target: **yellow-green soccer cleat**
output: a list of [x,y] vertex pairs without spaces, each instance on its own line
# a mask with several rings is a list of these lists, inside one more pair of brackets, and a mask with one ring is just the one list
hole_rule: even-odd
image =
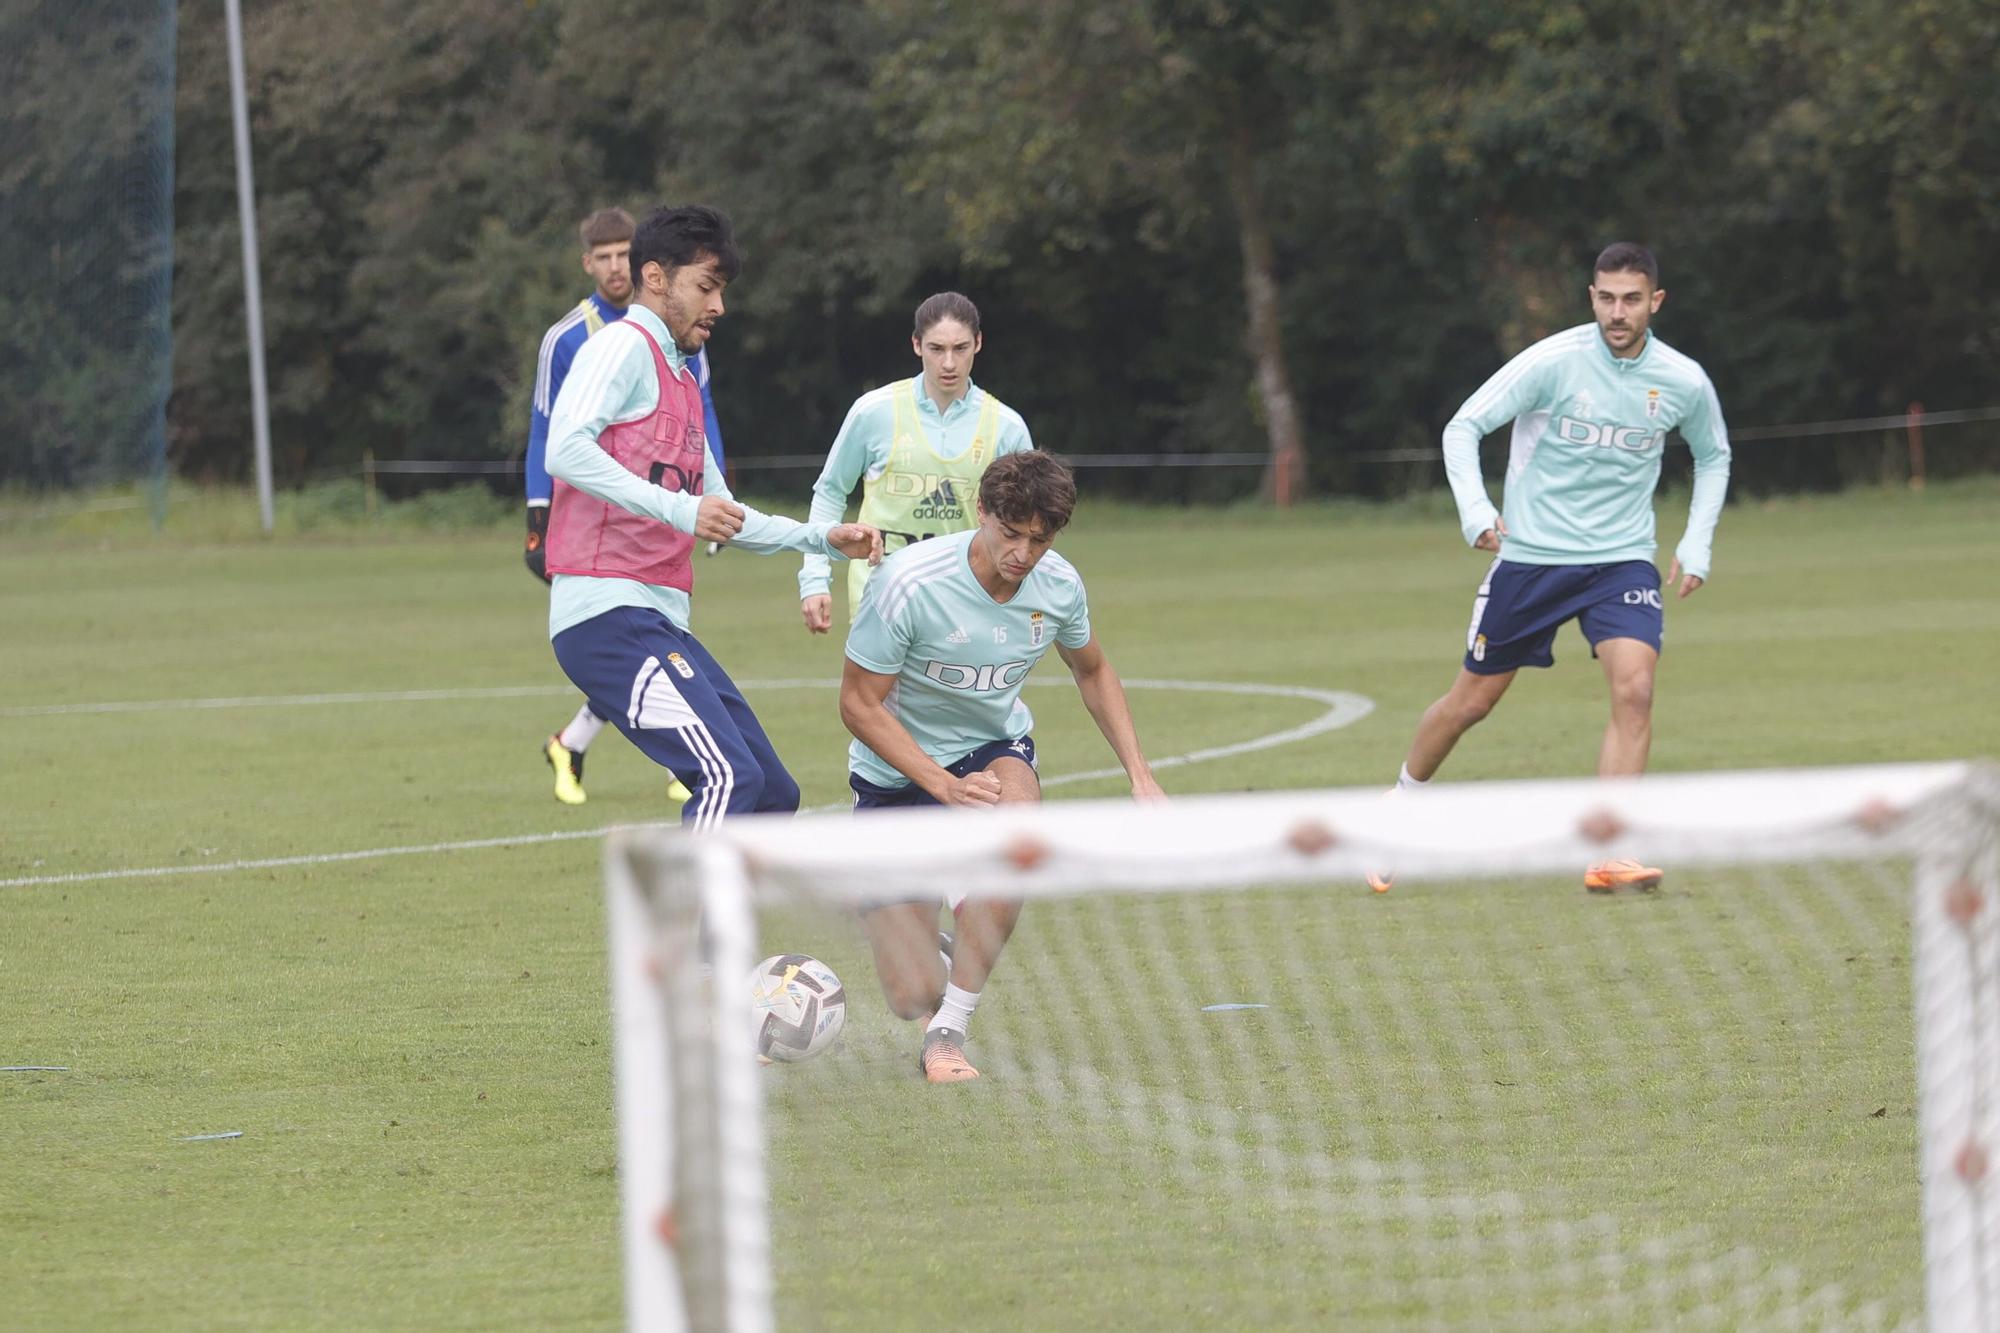
[[670,802],[676,806],[683,806],[692,799],[692,793],[678,778],[670,774],[667,792]]
[[554,795],[558,801],[567,805],[582,805],[587,799],[582,783],[584,753],[567,749],[556,735],[551,735],[544,746],[544,756],[554,773]]

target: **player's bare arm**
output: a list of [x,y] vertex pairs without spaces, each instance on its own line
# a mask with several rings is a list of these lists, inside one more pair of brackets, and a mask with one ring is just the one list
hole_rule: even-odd
[[1680,560],[1676,556],[1672,561],[1667,581],[1669,586],[1678,586],[1677,599],[1684,599],[1703,586],[1705,582],[1703,578],[1683,570]]
[[896,676],[869,671],[850,659],[845,661],[839,701],[841,718],[851,733],[883,760],[945,806],[996,806],[1001,796],[1000,781],[991,774],[982,770],[962,778],[953,775],[929,757],[897,718],[886,708],[887,695],[896,682]]
[[831,624],[831,607],[832,599],[829,593],[806,597],[801,600],[801,613],[803,621],[810,632],[817,634],[823,634],[829,632]]
[[1164,795],[1143,755],[1120,677],[1094,636],[1082,648],[1074,649],[1058,644],[1057,651],[1071,672],[1085,706],[1128,775],[1134,798],[1144,800],[1164,799]]

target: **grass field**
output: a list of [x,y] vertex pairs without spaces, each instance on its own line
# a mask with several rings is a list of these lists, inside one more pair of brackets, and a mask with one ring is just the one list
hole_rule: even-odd
[[[5,766],[0,772],[0,1064],[66,1066],[64,1073],[0,1073],[0,1283],[8,1324],[30,1328],[603,1327],[620,1311],[597,829],[662,813],[656,772],[615,736],[592,751],[587,807],[554,804],[536,746],[574,707],[542,635],[544,595],[520,568],[512,525],[446,533],[329,524],[273,544],[244,539],[240,496],[177,504],[161,536],[132,513],[10,517],[1,528]],[[1028,921],[979,1016],[992,1079],[940,1094],[908,1073],[909,1039],[880,1010],[846,925],[788,921],[847,977],[857,1002],[843,1051],[775,1078],[779,1239],[791,1322],[851,1329],[1488,1323],[1511,1301],[1558,1301],[1541,1325],[1593,1323],[1561,1293],[1629,1283],[1633,1311],[1696,1317],[1738,1277],[1757,1294],[1721,1327],[1804,1305],[1831,1323],[1893,1322],[1916,1311],[1919,1293],[1906,934],[1892,882],[1779,876],[1675,879],[1653,900],[1588,902],[1572,883],[1263,895],[1242,906],[1060,907]],[[2000,653],[2000,487],[1990,482],[1739,507],[1724,516],[1713,585],[1670,611],[1653,766],[1684,771],[2000,754],[1992,663]],[[1436,504],[1269,513],[1086,506],[1061,546],[1088,578],[1097,632],[1127,677],[1357,692],[1375,711],[1308,741],[1173,769],[1181,793],[1387,782],[1419,710],[1450,680],[1480,562]],[[843,739],[828,684],[840,657],[797,624],[790,562],[730,553],[698,569],[697,632],[746,687],[813,806],[842,799]],[[1573,631],[1452,759],[1451,780],[1585,773],[1604,717],[1601,680]],[[1301,725],[1325,709],[1308,697],[1134,690],[1148,752],[1184,755]],[[1176,1097],[1272,1117],[1271,1161],[1334,1173],[1308,1191],[1242,1163],[1228,1209],[1179,1163],[1233,1151],[1228,1139],[1148,1138]],[[1032,692],[1049,777],[1110,762],[1072,694]],[[1274,1006],[1220,1037],[1196,1006],[1250,992]],[[1178,1007],[1151,1048],[1118,1043],[1155,998]],[[1107,984],[1098,965],[1137,954],[1140,985]],[[1397,1185],[1353,1182],[1357,1162],[1387,1163]],[[1065,784],[1053,797],[1113,795],[1103,779]]]

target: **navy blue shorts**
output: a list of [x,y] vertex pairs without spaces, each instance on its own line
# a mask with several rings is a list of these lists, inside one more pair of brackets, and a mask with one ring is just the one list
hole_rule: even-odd
[[[882,787],[850,772],[849,785],[856,795],[855,810],[862,810],[935,806],[942,804],[913,782],[898,788]],[[997,759],[1005,757],[1021,759],[1033,767],[1035,763],[1035,745],[1031,735],[1015,740],[1002,740],[990,742],[944,768],[954,776],[963,777],[984,769]]]
[[797,811],[801,794],[739,689],[699,642],[657,611],[621,606],[560,632],[551,642],[559,663],[596,713],[610,721],[644,753],[678,777],[693,793],[681,812],[684,824],[708,828],[725,815]]
[[1546,566],[1495,560],[1478,590],[1468,631],[1464,668],[1474,674],[1497,675],[1524,667],[1550,667],[1554,661],[1552,646],[1559,627],[1575,618],[1595,657],[1597,644],[1616,637],[1645,641],[1658,652],[1662,646],[1664,616],[1658,568],[1649,560],[1633,560],[1601,565]]

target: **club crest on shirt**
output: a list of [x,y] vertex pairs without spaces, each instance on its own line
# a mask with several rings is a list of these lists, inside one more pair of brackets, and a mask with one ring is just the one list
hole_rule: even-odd
[[1030,646],[1038,647],[1042,644],[1044,635],[1044,621],[1043,612],[1035,611],[1030,613]]
[[668,653],[667,662],[685,679],[693,679],[695,674],[694,670],[679,653]]
[[1647,393],[1647,414],[1649,418],[1657,418],[1660,408],[1661,395],[1657,388],[1648,388]]

